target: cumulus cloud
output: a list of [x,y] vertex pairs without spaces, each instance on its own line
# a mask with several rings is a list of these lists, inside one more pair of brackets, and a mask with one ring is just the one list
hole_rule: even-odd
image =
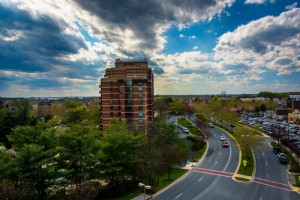
[[186,36],[184,34],[180,34],[179,36],[180,38],[184,38]]
[[265,67],[278,71],[278,75],[289,74],[293,72],[299,72],[300,68],[299,57],[298,59],[300,44],[300,9],[294,7],[294,9],[284,12],[277,17],[269,16],[251,22],[246,25],[241,26],[232,32],[227,32],[219,38],[218,43],[214,49],[215,54],[214,56],[215,60],[219,60],[224,64],[245,64],[255,69]]

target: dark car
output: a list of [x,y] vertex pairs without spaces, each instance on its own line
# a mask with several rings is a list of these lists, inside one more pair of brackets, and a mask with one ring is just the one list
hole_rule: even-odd
[[228,148],[229,147],[229,143],[227,141],[223,141],[222,144],[223,149],[224,148]]
[[277,156],[280,152],[281,154],[282,152],[281,150],[280,147],[273,147],[273,151]]
[[280,158],[279,156],[279,162],[282,164],[287,164],[288,163],[286,157],[285,156],[281,156]]

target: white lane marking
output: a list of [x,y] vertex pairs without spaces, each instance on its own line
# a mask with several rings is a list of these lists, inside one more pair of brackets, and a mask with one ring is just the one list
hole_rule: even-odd
[[179,194],[179,195],[175,197],[175,199],[179,198],[183,193]]
[[217,160],[215,163],[216,166],[217,162]]
[[267,173],[267,177],[268,179],[268,175]]
[[198,180],[200,182],[203,178],[203,177]]
[[221,155],[221,152],[219,152],[219,155]]
[[267,161],[266,164],[267,165],[268,165]]
[[262,197],[259,199],[262,200]]
[[231,145],[231,143],[229,141],[228,139],[228,141],[230,152],[228,161],[223,171],[225,171],[227,168],[231,159],[232,150]]
[[261,154],[264,156],[264,153]]

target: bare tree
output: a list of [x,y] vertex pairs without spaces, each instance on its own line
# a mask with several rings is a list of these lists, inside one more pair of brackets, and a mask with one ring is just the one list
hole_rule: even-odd
[[209,128],[206,122],[206,119],[204,115],[197,115],[195,122],[196,125],[199,130],[200,128],[200,130],[206,137],[210,137],[211,133],[210,134]]
[[280,144],[280,142],[283,137],[284,137],[285,133],[285,132],[284,128],[283,128],[279,126],[271,126],[271,136],[277,140],[278,147]]

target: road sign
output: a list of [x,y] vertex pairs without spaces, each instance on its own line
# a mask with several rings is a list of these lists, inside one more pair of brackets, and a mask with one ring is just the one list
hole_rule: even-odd
[[242,164],[244,165],[245,168],[247,165],[247,163]]
[[243,164],[247,164],[247,160],[243,160]]

